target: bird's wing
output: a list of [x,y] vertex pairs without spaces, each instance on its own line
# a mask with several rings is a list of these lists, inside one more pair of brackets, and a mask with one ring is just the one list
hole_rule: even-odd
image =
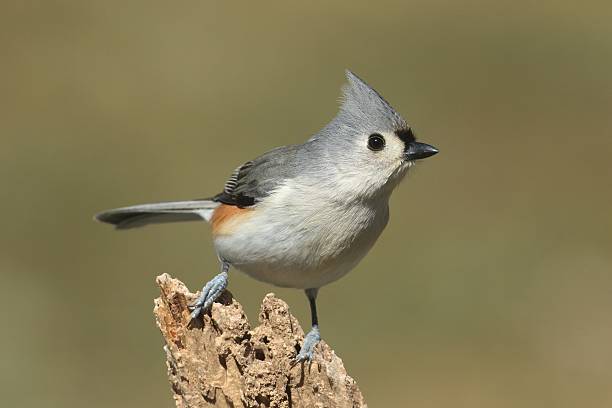
[[226,183],[223,191],[212,199],[218,202],[243,208],[252,206],[267,196],[284,181],[297,175],[299,170],[296,159],[298,152],[298,146],[283,146],[270,151],[251,161],[246,162],[235,170]]

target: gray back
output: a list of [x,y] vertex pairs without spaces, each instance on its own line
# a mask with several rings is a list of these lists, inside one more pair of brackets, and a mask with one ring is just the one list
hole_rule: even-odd
[[409,128],[404,120],[381,95],[350,71],[346,71],[347,83],[343,88],[342,104],[336,117],[320,131],[303,144],[278,147],[237,168],[226,184],[223,192],[213,198],[217,201],[246,208],[267,196],[282,183],[301,174],[309,173],[316,178],[325,177],[333,168],[338,156],[345,152],[351,138],[358,134],[386,131],[395,131]]

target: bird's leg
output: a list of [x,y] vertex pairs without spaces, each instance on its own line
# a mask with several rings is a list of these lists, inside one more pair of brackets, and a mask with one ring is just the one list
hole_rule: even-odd
[[205,285],[202,290],[200,295],[196,301],[190,308],[192,310],[191,315],[191,319],[196,319],[203,312],[210,308],[212,304],[221,294],[227,286],[228,282],[228,272],[231,264],[221,258],[221,272],[208,282]]
[[296,357],[296,361],[312,361],[314,354],[314,348],[321,339],[318,324],[318,320],[316,306],[316,299],[318,291],[317,287],[312,289],[306,289],[305,292],[308,298],[311,310],[312,328],[305,337],[303,345],[300,351]]

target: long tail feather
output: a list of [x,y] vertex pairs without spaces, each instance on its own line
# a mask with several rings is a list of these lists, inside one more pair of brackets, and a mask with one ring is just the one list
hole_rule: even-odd
[[167,202],[139,205],[109,210],[95,215],[95,220],[113,225],[118,229],[125,229],[139,227],[149,224],[202,220],[208,221],[212,215],[212,213],[219,203],[209,200],[193,200],[191,201]]

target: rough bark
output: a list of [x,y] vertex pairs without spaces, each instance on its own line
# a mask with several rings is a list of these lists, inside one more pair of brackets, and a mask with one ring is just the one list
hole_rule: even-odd
[[282,407],[286,408],[315,407],[343,408],[348,407],[367,407],[356,383],[346,372],[341,360],[323,340],[317,346],[315,359],[310,363],[294,363],[294,358],[303,340],[304,333],[298,322],[290,313],[287,304],[273,294],[268,294],[263,299],[259,316],[259,326],[251,329],[241,306],[227,290],[204,316],[196,321],[190,322],[188,307],[196,298],[197,294],[190,293],[182,282],[164,274],[156,278],[161,290],[161,296],[155,300],[154,314],[165,341],[168,372],[174,399],[178,408],[222,407]]

